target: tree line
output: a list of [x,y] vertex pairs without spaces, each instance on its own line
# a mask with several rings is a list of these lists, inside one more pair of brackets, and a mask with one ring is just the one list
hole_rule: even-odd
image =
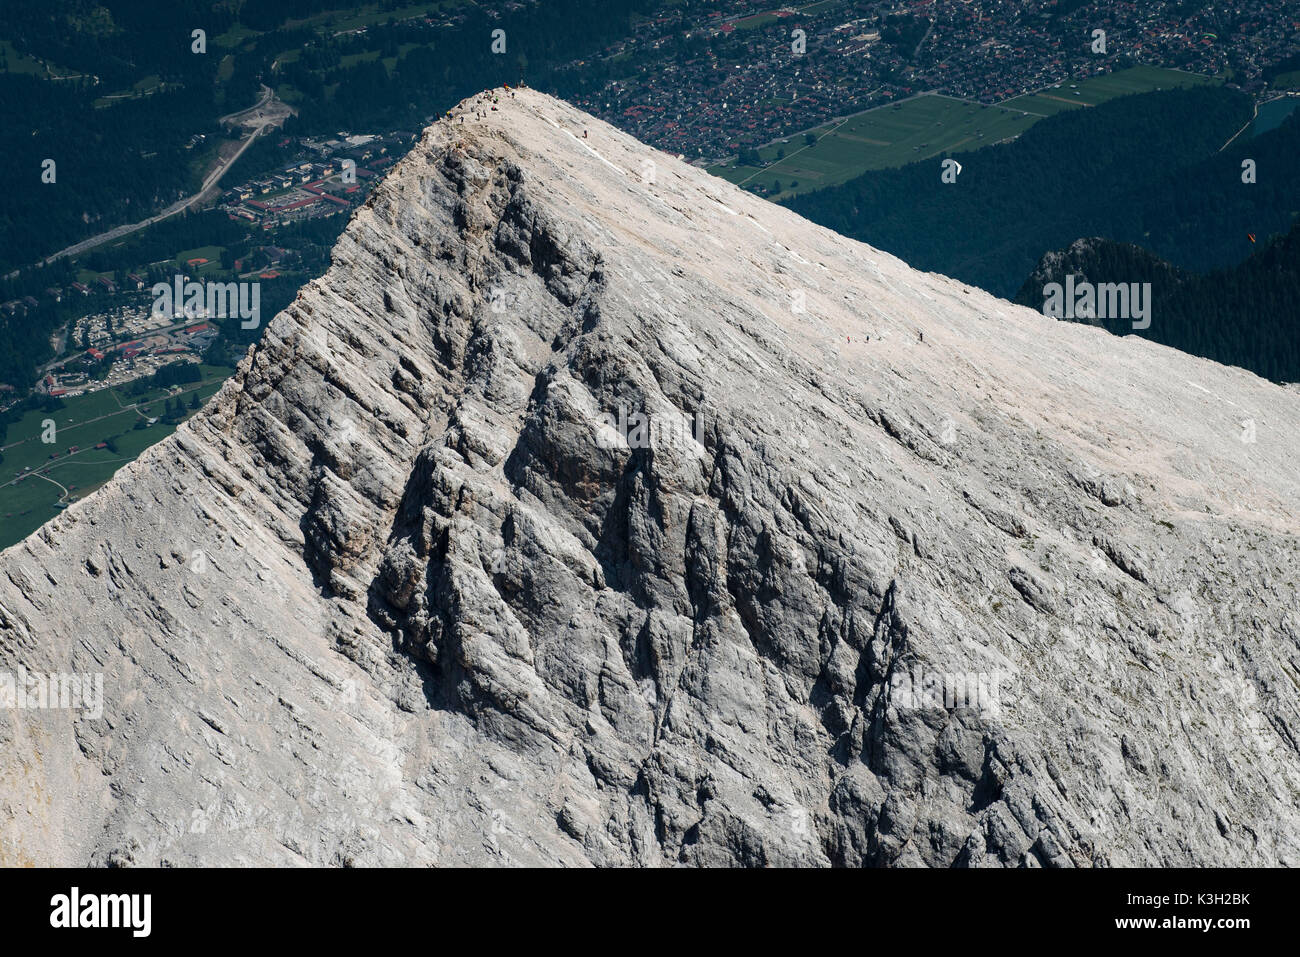
[[1066,249],[1047,255],[1018,292],[1015,301],[1039,310],[1043,304],[1043,286],[1050,282],[1064,283],[1067,275],[1075,275],[1075,283],[1150,283],[1150,326],[1136,330],[1128,319],[1110,316],[1075,320],[1098,325],[1117,335],[1136,335],[1221,363],[1244,368],[1278,382],[1300,382],[1300,248],[1299,223],[1286,234],[1262,243],[1255,253],[1239,265],[1197,274],[1178,268],[1139,246],[1100,238],[1076,242]]

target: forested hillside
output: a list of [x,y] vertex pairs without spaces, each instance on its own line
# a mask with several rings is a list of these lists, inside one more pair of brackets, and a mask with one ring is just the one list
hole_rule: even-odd
[[1015,301],[1039,310],[1044,302],[1043,286],[1052,282],[1064,283],[1068,274],[1092,283],[1151,282],[1150,328],[1136,331],[1126,319],[1078,319],[1103,326],[1116,335],[1138,335],[1196,355],[1248,369],[1279,382],[1300,382],[1300,228],[1298,224],[1285,236],[1275,237],[1240,265],[1196,275],[1174,267],[1140,247],[1099,239],[1078,240],[1065,250],[1048,254],[1018,292]]
[[[1252,104],[1248,96],[1216,86],[1122,97],[1090,109],[1069,111],[1041,120],[1015,141],[960,155],[962,171],[953,185],[940,182],[940,159],[868,173],[843,185],[791,198],[785,205],[817,222],[896,254],[917,268],[942,272],[1010,297],[1047,250],[1062,248],[1080,236],[1099,236],[1142,244],[1179,267],[1200,270],[1235,265],[1251,253],[1248,232],[1262,238],[1288,230],[1300,204],[1300,180],[1294,176],[1294,158],[1300,151],[1300,122],[1293,116],[1275,131],[1219,149],[1252,118]],[[1241,163],[1246,157],[1257,161],[1257,183],[1243,184]]]
[[[215,160],[220,116],[253,105],[260,83],[291,87],[296,115],[285,132],[333,134],[340,129],[421,129],[426,121],[478,89],[520,79],[562,95],[603,81],[603,71],[562,68],[628,31],[633,11],[650,6],[647,0],[555,0],[519,6],[500,18],[473,4],[428,3],[430,19],[379,14],[363,36],[336,27],[331,0],[236,5],[199,0],[163,5],[150,0],[107,0],[96,6],[73,0],[0,6],[0,36],[23,53],[68,71],[58,77],[0,70],[0,151],[17,184],[0,207],[0,274],[119,224],[138,220],[196,189]],[[508,29],[507,53],[493,54],[490,34],[497,28]],[[56,183],[41,183],[42,162],[56,160]],[[194,29],[205,30],[206,53],[193,53]],[[198,147],[188,141],[200,132],[210,138]]]

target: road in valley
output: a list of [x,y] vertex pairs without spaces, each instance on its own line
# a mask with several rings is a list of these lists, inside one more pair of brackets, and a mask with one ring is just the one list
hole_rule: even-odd
[[233,155],[227,159],[220,159],[205,179],[200,190],[191,196],[179,200],[157,214],[139,222],[119,226],[74,244],[41,261],[40,265],[47,265],[62,258],[77,255],[95,247],[147,227],[188,209],[213,191],[226,171],[237,161],[264,129],[279,125],[290,112],[290,108],[279,102],[271,88],[263,86],[261,98],[253,107],[221,118],[219,123],[232,123],[249,127],[249,132]]

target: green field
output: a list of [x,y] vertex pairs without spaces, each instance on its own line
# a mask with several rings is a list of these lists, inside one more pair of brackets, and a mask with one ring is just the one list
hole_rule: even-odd
[[[0,548],[6,548],[30,534],[59,512],[56,503],[76,501],[106,482],[119,469],[176,428],[160,421],[143,429],[134,429],[136,421],[161,415],[167,391],[157,389],[138,397],[128,395],[125,389],[115,388],[64,400],[64,407],[54,412],[31,411],[9,426],[0,467]],[[204,365],[202,382],[182,385],[182,395],[187,405],[196,390],[202,403],[215,393],[232,369]],[[56,425],[55,442],[47,445],[41,441],[46,419],[53,419]],[[93,447],[104,440],[113,440],[118,452]],[[78,452],[70,454],[69,447],[78,446]]]
[[815,12],[819,12],[824,8],[840,1],[838,0],[815,0],[817,1],[797,8],[799,13],[807,15]]
[[0,40],[0,60],[4,61],[6,65],[5,71],[16,74],[20,73],[40,76],[45,74],[45,68],[39,60],[18,51],[6,40]]
[[216,45],[227,49],[238,46],[246,40],[262,35],[261,31],[255,30],[238,23],[236,23],[226,32],[213,38]]
[[41,60],[20,52],[8,40],[0,40],[0,59],[6,63],[5,72],[17,74],[22,73],[39,76],[47,76],[54,79],[79,78],[81,74],[67,68]]
[[289,84],[279,84],[276,88],[276,95],[287,104],[294,105],[303,101],[303,94],[296,88]]
[[[779,16],[772,12],[764,12],[742,18],[727,21],[739,30],[749,30],[775,23],[784,18]],[[798,13],[806,15],[821,11],[825,7],[841,2],[843,0],[816,0],[810,3],[794,8]]]
[[[782,185],[780,197],[840,184],[868,170],[895,167],[951,152],[976,149],[1018,135],[1038,119],[1023,113],[932,94],[926,94],[834,122],[812,131],[818,138],[815,145],[807,147],[802,133],[759,150],[760,158],[776,161],[764,169],[726,164],[710,171],[737,184],[759,183],[768,187],[778,179]],[[777,161],[778,150],[785,150],[785,158]]]
[[114,275],[113,271],[98,272],[81,267],[78,267],[76,274],[77,281],[88,285],[100,278],[104,278],[113,279]]
[[1052,115],[1063,110],[1095,105],[1120,96],[1171,88],[1220,83],[1216,78],[1169,69],[1146,66],[1139,66],[1109,74],[1076,81],[1066,81],[1049,88],[1005,101],[1000,105],[1043,115]]
[[347,69],[352,67],[361,62],[367,62],[375,60],[379,58],[380,54],[380,50],[368,50],[361,53],[350,54],[340,57],[340,68]]
[[401,21],[419,16],[436,14],[446,8],[453,8],[463,5],[466,0],[431,0],[431,2],[410,4],[393,9],[385,9],[382,4],[361,5],[349,10],[324,11],[302,19],[290,19],[283,25],[290,29],[296,29],[304,26],[336,33],[368,27],[391,20]]
[[806,147],[803,132],[759,149],[760,157],[771,164],[761,168],[727,163],[709,169],[712,173],[739,185],[759,184],[770,189],[778,181],[782,189],[767,196],[778,199],[846,182],[869,170],[897,167],[942,155],[975,150],[1019,135],[1044,116],[1067,109],[1096,104],[1118,96],[1180,86],[1221,82],[1214,78],[1159,68],[1141,66],[1104,76],[1073,82],[989,106],[937,94],[924,94],[812,129],[818,141]]
[[762,13],[731,22],[737,30],[751,30],[777,22],[780,18],[774,14],[766,13]]
[[[193,249],[181,251],[176,257],[175,262],[177,269],[186,273],[192,269],[199,274],[222,271],[221,256],[225,247],[210,245]],[[208,259],[207,263],[194,267],[188,265],[189,259]]]

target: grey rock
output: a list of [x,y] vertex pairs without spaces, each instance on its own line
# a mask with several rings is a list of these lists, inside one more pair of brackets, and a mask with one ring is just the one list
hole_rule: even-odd
[[[461,864],[1026,866],[1300,864],[1300,606],[1297,602],[1300,396],[1245,373],[1080,324],[1057,323],[814,226],[538,93],[523,90],[489,118],[437,123],[356,214],[334,250],[332,268],[275,319],[208,407],[100,489],[0,557],[0,670],[103,675],[103,708],[0,709],[0,864]],[[650,419],[648,440],[609,428],[621,409]]]

